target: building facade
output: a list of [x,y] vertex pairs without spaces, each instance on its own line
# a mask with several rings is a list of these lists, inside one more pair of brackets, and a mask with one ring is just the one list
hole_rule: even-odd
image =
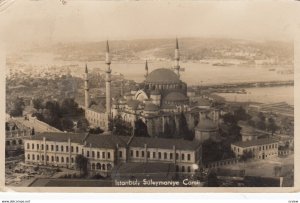
[[173,163],[176,167],[176,172],[181,172],[192,173],[196,171],[201,163],[201,144],[196,141],[190,141],[174,139],[154,138],[139,137],[119,136],[104,134],[105,135],[87,134],[63,133],[43,133],[34,135],[24,141],[25,157],[25,163],[31,164],[57,166],[59,167],[76,168],[76,155],[82,155],[88,159],[88,168],[91,173],[108,175],[115,166],[122,163]]
[[231,144],[231,149],[237,157],[242,157],[245,153],[250,152],[250,154],[251,158],[256,159],[267,159],[278,156],[278,141],[272,139],[266,138],[262,139],[260,139],[244,141]]
[[[218,116],[214,116],[220,112],[216,109],[211,109],[210,101],[200,102],[194,101],[189,99],[186,83],[180,80],[179,49],[178,42],[176,38],[175,57],[175,63],[174,67],[168,68],[158,68],[149,73],[148,63],[146,61],[145,70],[146,70],[145,79],[140,85],[140,89],[125,93],[118,98],[111,98],[110,90],[111,76],[111,67],[110,69],[111,60],[107,42],[106,59],[107,68],[106,71],[106,105],[105,109],[96,106],[93,110],[88,104],[85,104],[86,117],[90,124],[101,128],[107,130],[109,125],[110,120],[119,116],[125,121],[133,125],[136,120],[139,119],[143,120],[147,126],[148,134],[153,137],[159,136],[165,132],[165,126],[171,123],[175,123],[176,132],[179,132],[179,120],[181,115],[184,114],[188,125],[189,130],[194,130],[199,121],[199,112],[204,109],[208,112],[207,115],[212,117],[213,122],[218,123]],[[86,68],[85,85],[85,98],[89,98],[88,83],[88,72]]]

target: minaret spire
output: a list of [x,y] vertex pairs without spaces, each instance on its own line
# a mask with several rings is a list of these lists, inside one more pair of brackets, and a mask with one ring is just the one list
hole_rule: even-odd
[[111,69],[110,67],[111,61],[109,49],[109,44],[107,40],[106,45],[106,55],[105,62],[107,66],[106,71],[106,90],[106,113],[107,115],[106,128],[107,132],[109,129],[109,125],[111,114]]
[[149,76],[148,75],[148,63],[146,59],[145,66],[145,70],[146,72],[145,77]]
[[89,87],[88,80],[89,82],[88,75],[88,68],[86,63],[85,68],[85,78],[84,76],[85,84],[85,88],[84,86],[85,92],[85,115],[87,111],[87,110],[89,107]]
[[174,56],[175,62],[175,69],[177,73],[177,74],[180,78],[179,70],[180,72],[180,67],[179,62],[180,58],[179,53],[179,49],[178,40],[176,37],[175,55],[175,58]]

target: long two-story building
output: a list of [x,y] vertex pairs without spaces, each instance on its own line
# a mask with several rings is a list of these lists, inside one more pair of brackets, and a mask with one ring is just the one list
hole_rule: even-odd
[[91,173],[108,175],[114,167],[120,164],[133,163],[169,163],[174,164],[177,172],[191,173],[195,172],[201,163],[201,144],[197,141],[188,141],[180,139],[151,138],[145,137],[139,137],[119,136],[108,134],[98,134],[76,133],[51,133],[47,132],[34,135],[24,141],[25,154],[25,162],[30,164],[45,165],[72,168],[76,168],[76,156],[80,154],[88,158],[88,168]]
[[263,138],[265,139],[261,139],[242,141],[231,144],[231,148],[234,153],[236,157],[240,157],[247,152],[251,152],[251,154],[252,158],[257,159],[269,159],[269,158],[278,156],[278,141],[274,140],[275,139]]

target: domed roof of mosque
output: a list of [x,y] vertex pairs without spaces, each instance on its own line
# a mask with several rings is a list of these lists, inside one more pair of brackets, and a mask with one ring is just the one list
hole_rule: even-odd
[[146,79],[146,82],[151,83],[167,84],[170,83],[179,83],[180,81],[179,77],[178,76],[175,72],[170,69],[162,68],[161,68],[153,70],[151,73],[150,72]]
[[217,126],[212,120],[207,118],[203,118],[201,121],[201,118],[196,128],[197,130],[204,131],[210,131],[217,130]]
[[147,111],[158,111],[159,109],[160,108],[156,105],[151,103],[147,103],[149,104],[146,104],[144,110]]
[[164,100],[167,101],[186,101],[188,99],[185,95],[180,92],[172,92],[168,94],[166,94],[168,95],[164,97]]

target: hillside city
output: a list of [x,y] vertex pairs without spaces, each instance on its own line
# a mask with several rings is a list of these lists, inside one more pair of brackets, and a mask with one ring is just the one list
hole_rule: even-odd
[[[6,185],[31,187],[50,186],[108,187],[115,186],[164,186],[225,187],[292,187],[294,182],[294,105],[284,101],[263,103],[255,101],[228,101],[222,94],[249,95],[249,88],[277,88],[293,86],[293,48],[287,43],[255,42],[221,39],[178,39],[152,40],[117,41],[80,44],[60,44],[50,47],[38,47],[16,54],[9,55],[7,59],[6,86],[6,136],[5,161]],[[213,84],[205,84],[201,81],[192,85],[183,79],[185,72],[189,72],[188,63],[197,63],[200,69],[204,65],[219,68],[235,67],[238,72],[239,66],[254,67],[289,79],[283,80],[228,82],[217,81]],[[117,63],[140,64],[142,82],[130,78],[114,69]],[[32,63],[30,59],[40,55],[46,57],[50,49],[53,57],[46,64]],[[172,67],[151,67],[155,62],[174,62]],[[102,63],[101,67],[96,66],[93,62]],[[183,69],[180,65],[186,63]]]

